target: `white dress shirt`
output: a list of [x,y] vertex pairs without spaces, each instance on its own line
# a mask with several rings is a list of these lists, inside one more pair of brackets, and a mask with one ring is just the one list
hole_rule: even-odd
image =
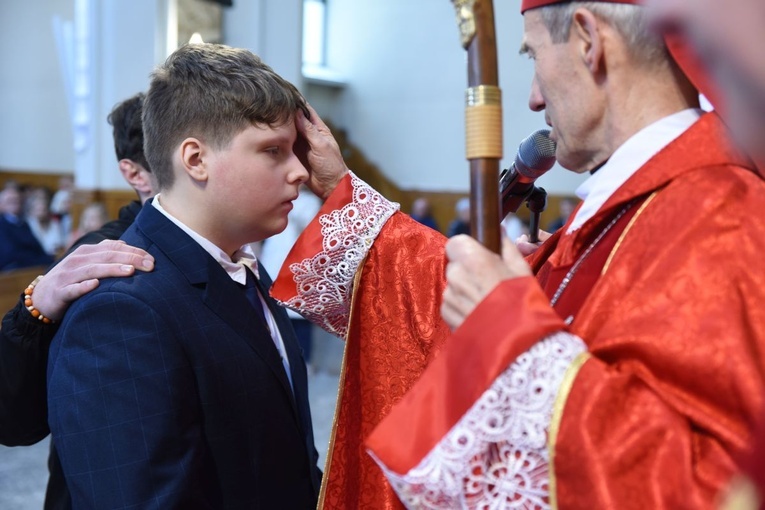
[[704,112],[699,109],[687,109],[666,117],[647,126],[631,137],[615,151],[609,159],[600,169],[577,188],[576,195],[584,201],[566,232],[567,234],[576,231],[587,221],[592,218],[618,188],[622,186],[633,174],[654,156],[692,126]]

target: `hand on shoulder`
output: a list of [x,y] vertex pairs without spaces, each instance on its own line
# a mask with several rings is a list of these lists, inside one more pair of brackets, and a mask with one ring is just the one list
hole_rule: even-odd
[[154,270],[154,258],[144,250],[130,246],[120,240],[105,240],[95,245],[81,245],[63,259],[39,280],[34,289],[33,298],[34,307],[51,320],[58,320],[62,318],[66,310],[73,301],[96,288],[100,278],[128,276],[133,274],[135,270],[148,271]]

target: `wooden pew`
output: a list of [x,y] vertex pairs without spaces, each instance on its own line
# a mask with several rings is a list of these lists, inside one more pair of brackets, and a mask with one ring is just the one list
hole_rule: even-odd
[[5,271],[0,272],[0,317],[4,316],[7,311],[14,307],[24,289],[39,275],[45,273],[47,266],[36,266],[28,268]]

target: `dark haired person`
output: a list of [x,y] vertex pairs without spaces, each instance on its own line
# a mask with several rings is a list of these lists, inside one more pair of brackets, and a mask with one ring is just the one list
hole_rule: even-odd
[[[134,221],[143,202],[155,194],[156,185],[143,153],[141,118],[144,94],[140,93],[115,106],[107,119],[113,127],[113,134],[119,167],[125,179],[138,194],[138,199],[120,210],[118,219],[105,224],[98,230],[85,235],[77,241],[65,256],[34,284],[28,306],[22,288],[20,302],[4,316],[0,330],[0,444],[8,446],[31,445],[45,438],[49,433],[47,407],[46,372],[49,345],[67,308],[75,299],[97,287],[101,278],[126,276],[138,270],[147,271],[153,269],[153,257],[143,250],[131,247],[117,240]],[[48,510],[65,510],[71,508],[70,498],[56,451],[52,442],[48,464],[50,473],[44,508]],[[34,317],[33,313],[42,314],[45,320]]]

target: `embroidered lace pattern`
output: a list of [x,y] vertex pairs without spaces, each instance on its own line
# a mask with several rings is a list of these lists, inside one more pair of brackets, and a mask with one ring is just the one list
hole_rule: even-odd
[[356,272],[386,222],[400,207],[398,203],[390,202],[362,180],[351,174],[351,180],[353,192],[352,202],[319,218],[322,237],[322,250],[317,254],[298,263],[291,264],[290,269],[297,287],[297,295],[283,304],[332,333],[344,338],[347,332],[353,279]]
[[458,508],[479,509],[508,509],[549,508],[549,456],[547,448],[547,432],[559,387],[570,364],[586,347],[582,340],[568,333],[558,333],[548,337],[518,358],[492,385],[420,464],[404,475],[391,472],[376,458],[401,500],[408,508],[427,509]]

